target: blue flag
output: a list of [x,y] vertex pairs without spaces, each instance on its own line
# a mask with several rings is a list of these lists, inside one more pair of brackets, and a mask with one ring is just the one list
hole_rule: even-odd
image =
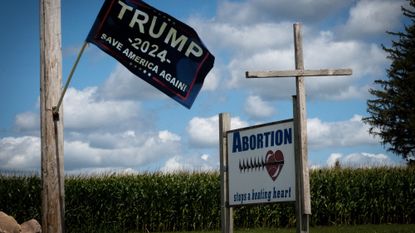
[[189,109],[191,107],[204,82],[206,76],[213,66],[214,62],[214,57],[208,50],[193,29],[187,25],[139,0],[106,0],[103,5],[88,35],[87,42],[93,43],[108,54],[115,58],[133,73]]

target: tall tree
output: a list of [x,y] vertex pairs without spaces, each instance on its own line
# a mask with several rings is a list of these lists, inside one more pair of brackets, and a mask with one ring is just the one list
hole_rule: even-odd
[[415,160],[415,0],[409,0],[409,8],[402,7],[403,15],[409,19],[409,25],[405,25],[404,32],[386,32],[398,39],[393,40],[390,49],[382,45],[383,48],[388,54],[387,58],[391,60],[391,64],[387,72],[387,76],[386,80],[375,80],[375,84],[380,85],[380,89],[370,89],[369,91],[375,98],[367,101],[367,109],[370,116],[362,119],[364,122],[370,125],[370,134],[380,136],[382,143],[388,150],[399,156],[407,160],[409,164],[414,164]]

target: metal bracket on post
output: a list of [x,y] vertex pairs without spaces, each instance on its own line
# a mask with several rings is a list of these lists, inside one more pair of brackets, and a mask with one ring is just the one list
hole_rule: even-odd
[[53,121],[56,122],[60,120],[59,109],[58,110],[56,106],[54,107],[52,107],[52,111]]

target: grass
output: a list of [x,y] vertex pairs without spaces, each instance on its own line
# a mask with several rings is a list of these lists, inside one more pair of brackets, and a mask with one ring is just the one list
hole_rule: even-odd
[[[309,233],[415,233],[415,224],[381,224],[379,225],[353,225],[331,226],[324,226],[310,227]],[[296,228],[256,228],[254,229],[234,229],[234,233],[296,233]],[[89,230],[83,229],[81,230],[76,230],[73,232],[93,232],[108,233],[119,232],[106,229],[93,229]],[[218,230],[216,231],[186,231],[164,232],[159,233],[222,233]],[[141,231],[128,231],[128,233],[144,233]]]
[[408,233],[415,232],[415,226],[414,224],[402,225],[394,224],[390,224],[388,225],[365,225],[347,226],[343,226],[321,227],[315,227],[311,229],[310,228],[310,233]]
[[[329,226],[324,226],[310,227],[310,233],[415,233],[415,224],[383,224],[381,225],[359,225]],[[261,228],[257,229],[234,229],[234,233],[295,233],[297,229],[293,228]],[[220,233],[220,231],[193,231],[190,233]]]

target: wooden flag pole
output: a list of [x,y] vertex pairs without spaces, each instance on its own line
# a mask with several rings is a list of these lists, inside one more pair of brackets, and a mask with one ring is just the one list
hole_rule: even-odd
[[59,119],[55,119],[52,109],[57,103],[61,90],[62,68],[61,35],[61,7],[60,0],[40,0],[40,107],[41,129],[41,167],[42,199],[41,203],[42,215],[42,233],[60,233],[64,232],[64,178],[63,155],[63,123]]

